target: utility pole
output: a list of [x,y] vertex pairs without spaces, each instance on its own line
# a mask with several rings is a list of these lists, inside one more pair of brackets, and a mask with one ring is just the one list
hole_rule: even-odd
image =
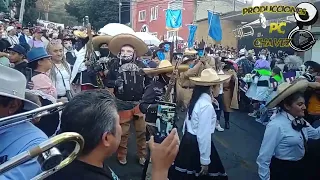
[[193,1],[194,5],[193,18],[193,24],[197,23],[196,22],[197,14],[198,3],[197,5],[197,0],[195,0]]
[[121,0],[119,0],[119,22],[121,25],[121,9],[122,5]]
[[25,0],[22,0],[21,3],[19,17],[19,23],[22,24],[23,23],[23,19],[25,8]]

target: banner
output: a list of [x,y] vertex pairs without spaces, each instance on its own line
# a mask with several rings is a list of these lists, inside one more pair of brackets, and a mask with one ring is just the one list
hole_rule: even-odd
[[189,25],[188,27],[189,31],[188,44],[188,48],[192,48],[194,44],[195,36],[195,34],[197,30],[197,25]]
[[180,10],[175,10],[167,9],[166,12],[166,28],[169,30],[178,30],[181,26],[182,28],[182,12],[181,8]]
[[222,39],[222,30],[221,25],[220,18],[218,14],[214,14],[214,13],[208,10],[208,18],[209,30],[208,35],[213,39],[218,42],[220,42]]

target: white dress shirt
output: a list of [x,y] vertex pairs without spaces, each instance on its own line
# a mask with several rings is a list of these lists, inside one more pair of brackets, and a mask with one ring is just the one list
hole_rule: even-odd
[[[259,155],[257,159],[258,169],[258,173],[261,180],[270,180],[270,171],[269,167],[273,156],[278,159],[292,161],[297,161],[303,158],[305,153],[304,142],[301,132],[297,131],[292,128],[291,121],[295,117],[285,112],[281,112],[276,115],[268,124],[266,128],[263,140],[260,148]],[[320,139],[320,127],[316,129],[309,125],[303,128],[302,130],[306,139]]]
[[[71,76],[66,68],[61,64],[55,64],[56,80],[54,83],[57,90],[58,97],[59,96],[65,96],[67,90],[70,90],[70,80]],[[70,65],[69,67],[69,72],[70,70]]]
[[183,132],[184,132],[185,127],[189,133],[193,135],[197,136],[197,138],[200,154],[200,161],[202,165],[209,165],[210,163],[211,147],[211,136],[214,132],[217,118],[216,115],[214,108],[212,104],[212,99],[209,94],[205,93],[203,93],[200,97],[196,103],[192,112],[192,115],[190,121],[187,114],[187,116],[184,123]]

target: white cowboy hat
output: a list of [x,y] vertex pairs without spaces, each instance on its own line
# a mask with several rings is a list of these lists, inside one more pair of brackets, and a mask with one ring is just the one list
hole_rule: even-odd
[[279,85],[277,89],[277,95],[270,100],[267,104],[267,108],[272,108],[276,107],[279,103],[292,94],[299,91],[303,92],[307,89],[308,85],[308,81],[304,79],[300,79],[295,82],[287,83],[289,82],[284,82]]
[[139,57],[147,53],[148,52],[148,48],[145,42],[139,38],[132,34],[120,34],[115,36],[114,36],[109,43],[108,47],[112,54],[117,55],[119,55],[118,54],[123,46],[128,45],[132,46],[133,47],[135,51],[137,56]]
[[107,44],[107,46],[110,42],[112,38],[112,36],[106,35],[98,35],[100,36],[96,36],[92,38],[92,42],[94,50],[98,51],[100,47],[103,44]]
[[204,69],[201,73],[201,76],[199,77],[191,77],[189,78],[193,84],[201,86],[210,86],[223,83],[225,81],[231,78],[231,75],[227,75],[223,74],[223,75],[218,74],[215,70],[211,68],[206,68],[208,69]]
[[[173,71],[175,67],[171,64],[169,60],[161,60],[157,68],[143,68],[143,71],[147,74],[154,74],[152,75],[161,74],[168,73],[173,72]],[[179,72],[183,72],[188,70],[189,68],[189,66],[187,65],[182,65],[178,66],[178,68]]]
[[18,71],[8,67],[1,65],[0,66],[0,85],[1,83],[0,90],[0,96],[3,96],[21,100],[24,101],[24,107],[23,109],[28,111],[31,110],[35,109],[39,107],[37,104],[25,99],[25,96],[27,81],[24,75]]
[[197,50],[187,48],[186,50],[185,48],[184,55],[194,55],[198,53],[198,51],[195,51]]

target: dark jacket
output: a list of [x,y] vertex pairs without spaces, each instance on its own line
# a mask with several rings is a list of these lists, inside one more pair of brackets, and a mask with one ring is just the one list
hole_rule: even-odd
[[[120,73],[119,74],[120,63],[119,59],[115,59],[112,64],[111,64],[105,81],[105,85],[110,88],[114,88],[114,93],[117,98],[124,101],[140,101],[142,98],[145,88],[149,83],[150,82],[150,78],[141,70],[146,67],[143,63],[143,62],[136,60],[135,63],[140,69],[138,72],[134,72],[128,71]],[[123,93],[121,93],[115,83],[117,79],[122,79],[123,81]]]
[[24,61],[20,62],[22,63],[16,64],[15,63],[14,69],[18,70],[19,71],[26,76],[27,80],[28,78],[27,77],[31,75],[27,74],[27,71],[28,63]]
[[157,81],[153,81],[147,86],[141,102],[139,106],[140,110],[143,114],[146,114],[146,121],[151,123],[155,123],[157,118],[157,101],[164,101],[164,97],[166,92],[165,87],[166,84],[163,82],[159,80]]

